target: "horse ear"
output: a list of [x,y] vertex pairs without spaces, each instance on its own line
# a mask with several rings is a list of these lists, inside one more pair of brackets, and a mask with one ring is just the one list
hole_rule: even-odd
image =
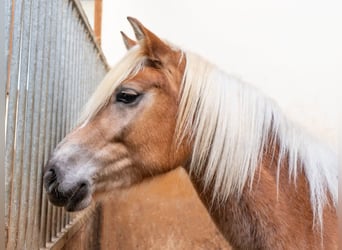
[[146,28],[136,19],[132,17],[127,17],[127,18],[131,25],[134,31],[136,37],[138,41],[143,41],[142,45],[143,45],[146,51],[144,52],[152,59],[162,61],[162,59],[172,51],[172,50],[169,46],[153,33]]
[[120,31],[120,32],[122,36],[123,41],[127,50],[128,50],[137,44],[137,42],[127,36],[124,32]]

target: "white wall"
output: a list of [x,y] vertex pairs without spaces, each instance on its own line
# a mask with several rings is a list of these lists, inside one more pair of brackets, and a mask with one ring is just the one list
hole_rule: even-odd
[[183,47],[199,53],[226,71],[239,76],[243,79],[258,86],[280,104],[288,115],[299,123],[336,147],[337,141],[338,104],[341,105],[342,63],[342,1],[336,0],[288,0],[284,1],[264,0],[228,0],[224,1],[216,0],[205,1],[197,0],[175,0],[171,1],[151,0],[127,0],[123,1],[103,0],[103,11],[102,46],[110,64],[114,64],[125,52],[119,32],[121,29],[133,37],[133,33],[125,17],[132,16],[137,18],[147,27],[159,36]]
[[87,16],[90,26],[94,29],[94,10],[95,4],[94,0],[80,0],[80,1],[85,12]]

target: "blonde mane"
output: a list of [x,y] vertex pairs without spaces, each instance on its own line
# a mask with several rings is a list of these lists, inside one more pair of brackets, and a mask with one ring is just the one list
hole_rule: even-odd
[[[279,151],[277,166],[279,175],[281,162],[286,156],[289,163],[289,180],[296,180],[297,172],[303,169],[307,178],[310,188],[310,196],[315,222],[321,226],[323,209],[328,200],[327,193],[331,196],[335,207],[337,203],[337,157],[289,121],[272,100],[265,97],[256,89],[234,77],[227,75],[216,67],[197,55],[185,51],[186,66],[182,84],[176,130],[176,140],[179,142],[189,135],[194,144],[190,166],[190,174],[201,175],[206,188],[213,187],[213,201],[225,202],[231,194],[241,194],[247,182],[252,183],[257,168],[263,156],[264,150],[269,150],[278,145]],[[142,47],[138,45],[129,50],[125,56],[104,78],[88,102],[81,116],[80,121],[84,125],[96,115],[108,102],[118,85],[129,76],[137,73],[143,68],[146,57],[143,53]],[[272,144],[268,145],[271,139]]]
[[[310,187],[310,196],[315,222],[321,226],[323,209],[328,200],[327,193],[330,194],[335,206],[337,202],[337,158],[326,148],[316,142],[288,120],[273,101],[263,96],[258,90],[234,77],[227,75],[205,60],[197,55],[186,52],[186,67],[182,87],[176,133],[179,141],[186,136],[190,135],[191,139],[194,143],[190,168],[190,174],[204,176],[203,181],[206,188],[213,187],[214,201],[223,202],[233,193],[241,195],[247,181],[252,182],[257,168],[262,158],[265,149],[270,150],[277,143],[279,147],[278,166],[278,179],[281,162],[286,156],[289,163],[289,181],[293,178],[295,182],[297,173],[303,168]],[[270,138],[273,142],[269,146]]]

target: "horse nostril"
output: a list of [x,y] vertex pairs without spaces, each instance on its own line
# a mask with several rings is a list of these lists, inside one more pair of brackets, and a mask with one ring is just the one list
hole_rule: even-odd
[[81,192],[81,193],[85,192],[88,188],[89,185],[88,182],[84,181],[79,183],[77,188],[76,193]]
[[52,167],[49,171],[52,176],[56,176],[56,173],[54,169]]
[[73,194],[73,196],[84,196],[88,191],[89,186],[89,182],[85,181],[81,181],[83,182],[79,182],[75,188]]
[[50,168],[44,175],[44,181],[45,187],[48,192],[51,192],[56,185],[58,185],[57,180],[57,176],[56,172],[54,168]]
[[48,173],[49,173],[49,178],[50,182],[55,182],[53,181],[57,180],[57,176],[55,170],[54,169],[50,169]]
[[50,169],[47,174],[48,175],[48,179],[51,181],[58,179],[57,178],[56,173],[54,169]]

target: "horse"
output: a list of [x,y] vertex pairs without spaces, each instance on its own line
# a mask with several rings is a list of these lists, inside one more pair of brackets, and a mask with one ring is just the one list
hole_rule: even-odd
[[186,170],[196,191],[219,230],[234,249],[337,249],[337,158],[331,149],[320,142],[286,117],[276,103],[256,88],[240,79],[227,74],[199,55],[182,49],[160,38],[133,17],[127,17],[135,33],[136,41],[121,33],[128,53],[110,70],[86,104],[78,124],[57,146],[44,168],[44,185],[49,199],[54,205],[63,207],[68,211],[78,211],[87,207],[98,194],[105,194],[116,189],[127,188],[146,179],[165,173],[180,166]]

